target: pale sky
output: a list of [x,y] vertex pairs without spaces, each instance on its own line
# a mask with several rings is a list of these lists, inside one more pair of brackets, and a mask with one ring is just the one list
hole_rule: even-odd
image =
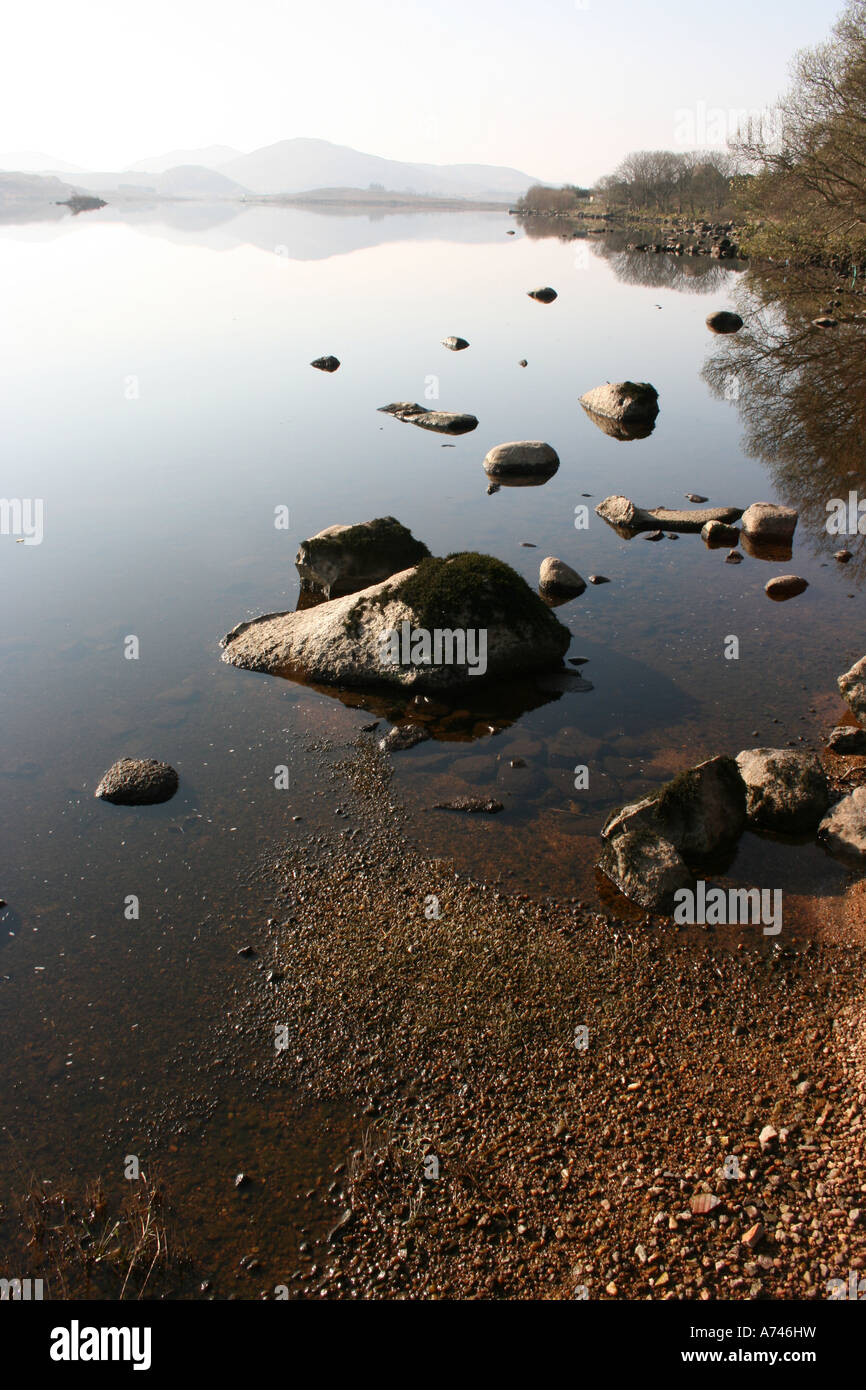
[[317,137],[390,158],[433,163],[472,162],[510,165],[550,182],[595,180],[631,149],[721,145],[719,134],[742,111],[766,107],[784,86],[793,51],[825,38],[844,0],[731,0],[709,7],[694,0],[330,0],[21,0],[6,6],[0,19],[0,151],[41,151],[94,170],[112,170],[173,148],[226,144],[245,151],[293,136]]

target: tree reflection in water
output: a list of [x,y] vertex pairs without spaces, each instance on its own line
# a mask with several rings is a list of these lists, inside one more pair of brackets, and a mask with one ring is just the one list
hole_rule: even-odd
[[[866,545],[862,534],[832,534],[827,527],[831,499],[843,499],[847,505],[850,491],[866,499],[866,299],[839,286],[837,278],[819,269],[765,266],[753,268],[737,289],[745,328],[719,346],[702,373],[714,394],[736,402],[746,429],[743,449],[766,465],[780,500],[800,511],[800,531],[809,539],[814,552],[828,558],[842,548],[853,554],[847,572],[861,580],[866,572]],[[830,314],[837,326],[820,328],[812,320]]]

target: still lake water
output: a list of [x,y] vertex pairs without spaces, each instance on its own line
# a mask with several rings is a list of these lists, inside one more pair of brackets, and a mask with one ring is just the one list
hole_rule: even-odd
[[[744,440],[744,402],[712,391],[703,370],[736,347],[705,329],[710,310],[756,307],[741,267],[618,253],[602,242],[530,237],[504,214],[327,215],[300,210],[174,207],[0,226],[3,496],[44,499],[44,542],[30,546],[1,535],[3,755],[0,770],[4,913],[0,917],[0,1043],[5,1183],[29,1171],[95,1173],[170,1124],[196,1139],[202,1218],[212,1209],[203,1171],[243,1166],[251,1148],[268,1149],[267,1119],[244,1105],[243,1086],[227,1077],[218,1133],[179,1075],[188,1039],[224,1022],[233,986],[223,935],[265,916],[272,889],[253,870],[279,850],[300,814],[307,833],[333,828],[338,795],[320,782],[321,740],[344,750],[371,716],[327,694],[222,665],[218,639],[240,620],[297,604],[296,544],[327,525],[394,514],[437,554],[470,548],[499,556],[534,584],[546,554],[611,579],[558,610],[592,691],[540,690],[485,736],[481,714],[456,737],[394,755],[394,786],[418,843],[508,887],[615,904],[594,870],[599,828],[610,809],[705,756],[794,739],[818,747],[843,712],[834,678],[864,652],[863,564],[835,565],[820,491],[798,527],[792,562],[728,565],[695,534],[657,543],[619,538],[592,510],[605,495],[622,492],[644,506],[679,506],[690,491],[721,505],[792,499],[785,477]],[[794,846],[744,836],[730,881],[786,888],[786,923],[795,937],[843,915],[853,876],[813,845]],[[621,378],[654,382],[662,409],[651,437],[625,444],[600,433],[578,404],[589,387]],[[180,792],[168,805],[129,812],[93,800],[101,773],[122,755],[163,757],[180,771]],[[562,466],[547,485],[488,493],[481,460],[495,443],[536,437],[554,444]],[[479,429],[452,442],[377,413],[377,406],[406,398],[478,415]],[[352,1119],[336,1110],[297,1121],[311,1180],[344,1146]],[[497,794],[507,809],[490,820],[430,813],[432,802],[463,792]],[[794,571],[810,581],[806,594],[787,604],[770,603],[762,589],[770,575]],[[310,369],[311,358],[333,352],[343,365],[331,376]],[[560,292],[553,306],[537,304],[525,292],[548,283]],[[439,344],[450,333],[468,338],[470,350],[453,355]],[[291,793],[274,791],[274,767],[290,765]],[[590,792],[574,791],[575,765],[590,766]],[[141,898],[140,921],[124,920],[127,895]],[[740,637],[740,660],[724,659],[727,635]],[[589,529],[575,530],[575,507],[590,506]],[[287,1187],[285,1221],[304,1221]],[[126,636],[139,638],[140,659],[124,659]],[[278,506],[290,508],[290,530],[273,525]]]

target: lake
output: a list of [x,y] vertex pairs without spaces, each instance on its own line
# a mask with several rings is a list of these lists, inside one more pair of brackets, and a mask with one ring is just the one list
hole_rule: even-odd
[[[512,889],[631,910],[595,872],[599,830],[610,810],[703,758],[760,744],[820,747],[844,712],[834,679],[864,653],[862,539],[827,535],[825,501],[863,483],[862,448],[833,414],[773,416],[784,393],[757,345],[779,331],[780,301],[736,265],[627,252],[622,238],[531,236],[504,213],[324,214],[291,209],[170,206],[1,225],[3,495],[44,503],[41,545],[1,535],[3,716],[0,1001],[5,1185],[26,1173],[95,1173],[172,1135],[189,1137],[177,1174],[217,1250],[244,1240],[242,1219],[228,1207],[217,1218],[207,1174],[242,1165],[252,1146],[275,1164],[290,1141],[292,1169],[275,1211],[299,1229],[311,1221],[303,1195],[343,1153],[356,1118],[338,1105],[310,1107],[290,1138],[245,1094],[242,996],[225,934],[261,920],[273,895],[263,871],[293,833],[332,833],[339,800],[322,769],[388,708],[237,670],[220,662],[219,638],[241,620],[297,605],[297,543],[328,525],[393,514],[437,554],[478,549],[510,563],[535,587],[543,556],[610,579],[558,610],[589,690],[562,683],[485,696],[446,735],[394,756],[392,792],[407,807],[409,835],[429,852]],[[731,564],[694,534],[659,542],[621,538],[593,512],[604,496],[621,492],[643,506],[680,506],[691,491],[719,506],[778,500],[801,508],[792,561]],[[784,887],[790,940],[844,926],[856,876],[817,847],[745,836],[727,873],[730,882]],[[628,379],[654,383],[662,408],[651,436],[624,443],[597,429],[578,400],[600,382]],[[161,757],[178,769],[181,789],[169,804],[132,811],[93,800],[103,771],[123,755]],[[546,485],[488,491],[481,459],[494,444],[523,438],[548,440],[562,464]],[[451,441],[376,411],[402,399],[477,415],[478,430]],[[219,1050],[231,1033],[240,1049],[221,1084],[197,1087],[189,1057]],[[494,818],[435,814],[433,802],[463,793],[498,795],[506,809]],[[817,370],[831,395],[841,352],[862,395],[862,337],[850,356],[823,334]],[[729,307],[744,313],[754,346],[710,335],[705,315]],[[762,588],[771,575],[795,571],[810,585],[791,603],[770,603]],[[311,369],[310,360],[333,352],[343,364],[332,376]],[[526,291],[549,283],[559,292],[553,305],[537,304]],[[470,350],[451,354],[440,341],[451,334],[467,337]],[[274,790],[275,766],[290,767],[289,792]],[[856,553],[848,567],[832,560],[843,542]],[[589,789],[574,789],[578,765],[590,768]],[[728,636],[739,637],[739,660],[725,658]]]

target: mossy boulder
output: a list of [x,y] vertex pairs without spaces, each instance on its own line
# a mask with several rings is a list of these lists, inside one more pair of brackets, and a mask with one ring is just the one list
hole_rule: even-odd
[[703,856],[712,854],[739,838],[746,825],[746,789],[734,758],[722,754],[683,772],[663,786],[656,799],[658,814],[665,833],[684,855]]
[[389,516],[351,525],[332,525],[301,543],[295,561],[303,589],[323,594],[328,598],[354,593],[416,564],[431,553],[426,545],[413,537],[411,531],[393,517]]
[[[560,667],[570,642],[570,633],[520,575],[497,558],[466,551],[445,558],[425,557],[419,564],[352,595],[328,601],[300,612],[268,615],[237,627],[222,640],[223,660],[244,668],[284,675],[314,683],[364,687],[391,685],[420,690],[440,690],[475,684],[481,678],[501,680]],[[424,657],[423,642],[414,647],[415,634],[442,634],[438,649],[432,640],[429,660]],[[398,635],[398,658],[384,656],[392,633]]]

